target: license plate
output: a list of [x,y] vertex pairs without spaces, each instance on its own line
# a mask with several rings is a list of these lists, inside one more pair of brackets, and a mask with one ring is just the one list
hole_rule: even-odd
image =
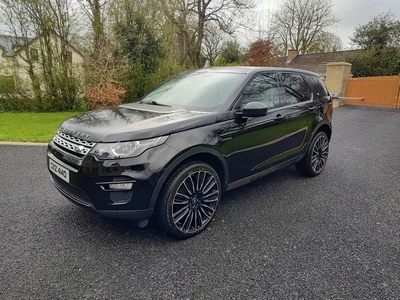
[[49,159],[49,165],[50,171],[62,179],[67,182],[69,182],[69,170],[63,167],[57,163]]

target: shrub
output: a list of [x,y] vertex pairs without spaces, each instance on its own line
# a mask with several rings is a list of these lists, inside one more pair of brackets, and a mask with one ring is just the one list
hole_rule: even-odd
[[31,98],[21,91],[17,90],[16,92],[4,93],[0,93],[0,112],[20,111],[18,112],[27,111],[40,111],[38,102],[36,98]]
[[125,94],[126,90],[122,87],[118,87],[112,83],[107,83],[103,84],[91,85],[86,86],[85,91],[85,95],[89,100],[89,104],[92,109],[104,108],[109,106],[113,106],[121,104],[121,97]]
[[14,77],[12,76],[4,76],[0,75],[0,95],[3,94],[11,94],[16,92]]

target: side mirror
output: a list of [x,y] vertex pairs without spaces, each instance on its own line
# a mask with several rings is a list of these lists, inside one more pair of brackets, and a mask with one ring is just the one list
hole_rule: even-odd
[[263,104],[264,103],[256,102],[250,102],[246,104],[241,112],[238,112],[239,115],[246,117],[255,117],[264,116],[266,115],[268,111],[268,107]]

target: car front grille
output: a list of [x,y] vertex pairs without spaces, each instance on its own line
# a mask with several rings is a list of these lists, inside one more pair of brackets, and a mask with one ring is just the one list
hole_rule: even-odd
[[51,178],[52,182],[57,189],[66,197],[70,200],[77,203],[87,207],[89,207],[93,206],[89,198],[86,194],[86,193],[79,189],[71,185],[63,180],[52,174]]
[[67,134],[59,130],[54,136],[53,139],[54,144],[55,144],[60,148],[65,151],[77,157],[81,158],[85,157],[96,144],[96,143],[77,138],[73,136]]

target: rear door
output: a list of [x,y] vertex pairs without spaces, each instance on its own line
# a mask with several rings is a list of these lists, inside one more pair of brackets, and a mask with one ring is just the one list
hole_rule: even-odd
[[287,131],[285,143],[286,157],[296,156],[297,155],[304,151],[310,140],[314,122],[321,107],[317,98],[313,96],[310,87],[304,77],[300,73],[288,72],[279,73],[279,81],[281,89],[282,104],[285,109]]

